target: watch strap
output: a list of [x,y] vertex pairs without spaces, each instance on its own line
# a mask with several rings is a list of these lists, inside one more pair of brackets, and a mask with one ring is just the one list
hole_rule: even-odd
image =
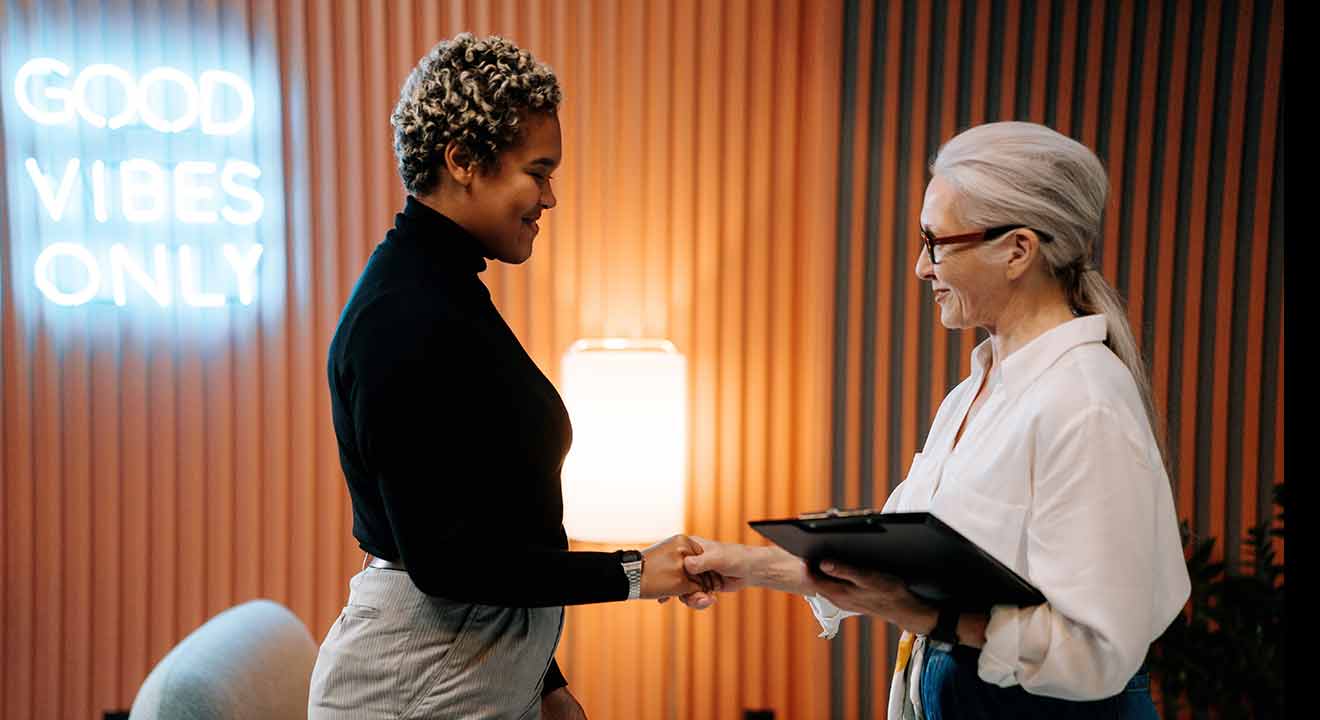
[[628,600],[639,599],[641,594],[641,580],[644,563],[643,555],[634,549],[619,552],[620,561],[629,583],[629,589]]

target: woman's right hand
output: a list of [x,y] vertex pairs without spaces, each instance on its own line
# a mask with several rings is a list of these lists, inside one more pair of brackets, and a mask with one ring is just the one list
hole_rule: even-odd
[[702,553],[702,547],[692,539],[684,535],[675,535],[641,551],[644,557],[640,597],[644,599],[660,599],[700,592],[713,592],[723,588],[724,583],[721,578],[712,573],[689,574],[684,567],[684,558]]
[[[693,576],[716,575],[723,581],[718,591],[735,591],[751,585],[808,596],[816,591],[816,587],[803,561],[778,547],[757,547],[731,543],[722,543],[695,536],[691,539],[701,547],[702,552],[687,558],[684,564],[688,573]],[[715,593],[704,590],[680,595],[680,600],[693,609],[704,609],[715,603]]]

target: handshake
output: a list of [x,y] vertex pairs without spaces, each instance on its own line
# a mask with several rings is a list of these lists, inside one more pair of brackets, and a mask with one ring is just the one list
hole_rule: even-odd
[[749,586],[758,586],[807,596],[819,588],[801,560],[777,547],[755,547],[729,543],[722,543],[693,536],[675,535],[642,551],[644,561],[641,582],[641,599],[657,599],[661,604],[674,597],[693,609],[704,609],[714,604],[717,592],[733,592]]
[[[699,537],[678,535],[644,550],[641,597],[663,601],[676,596],[686,605],[697,610],[708,608],[716,602],[716,593],[758,587],[805,596],[819,596],[847,614],[863,614],[878,618],[912,634],[929,634],[939,617],[937,610],[912,594],[903,581],[882,572],[847,566],[827,559],[820,564],[820,572],[812,572],[801,559],[776,546],[759,547],[713,541]],[[970,623],[982,624],[969,629],[969,644],[979,647],[983,640],[987,615],[968,616]]]

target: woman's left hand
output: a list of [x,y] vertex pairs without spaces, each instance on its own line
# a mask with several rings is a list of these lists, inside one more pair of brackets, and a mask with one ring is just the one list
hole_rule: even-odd
[[557,689],[543,697],[541,706],[542,716],[545,720],[586,720],[587,717],[583,708],[571,694],[566,686]]
[[934,628],[939,612],[914,596],[898,578],[878,572],[855,568],[824,560],[820,565],[821,571],[830,577],[816,579],[817,591],[834,605],[842,609],[880,618],[914,634],[927,634]]

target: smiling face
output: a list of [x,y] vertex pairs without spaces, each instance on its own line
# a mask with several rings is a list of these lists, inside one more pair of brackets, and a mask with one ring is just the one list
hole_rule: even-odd
[[[935,249],[939,264],[933,264],[924,247],[920,250],[914,270],[918,278],[931,283],[935,301],[939,307],[941,324],[950,329],[962,329],[974,327],[993,327],[995,320],[1009,293],[1009,282],[1002,265],[991,263],[985,242],[940,246]],[[966,226],[956,213],[957,188],[937,174],[929,183],[925,193],[920,219],[922,226],[937,238],[979,231],[983,228]]]
[[467,189],[468,196],[461,224],[482,242],[488,258],[519,265],[531,256],[534,239],[539,231],[538,221],[543,211],[554,207],[557,201],[551,187],[551,174],[562,162],[562,136],[557,116],[550,114],[537,114],[526,117],[520,142],[499,154],[496,167],[474,173]]

